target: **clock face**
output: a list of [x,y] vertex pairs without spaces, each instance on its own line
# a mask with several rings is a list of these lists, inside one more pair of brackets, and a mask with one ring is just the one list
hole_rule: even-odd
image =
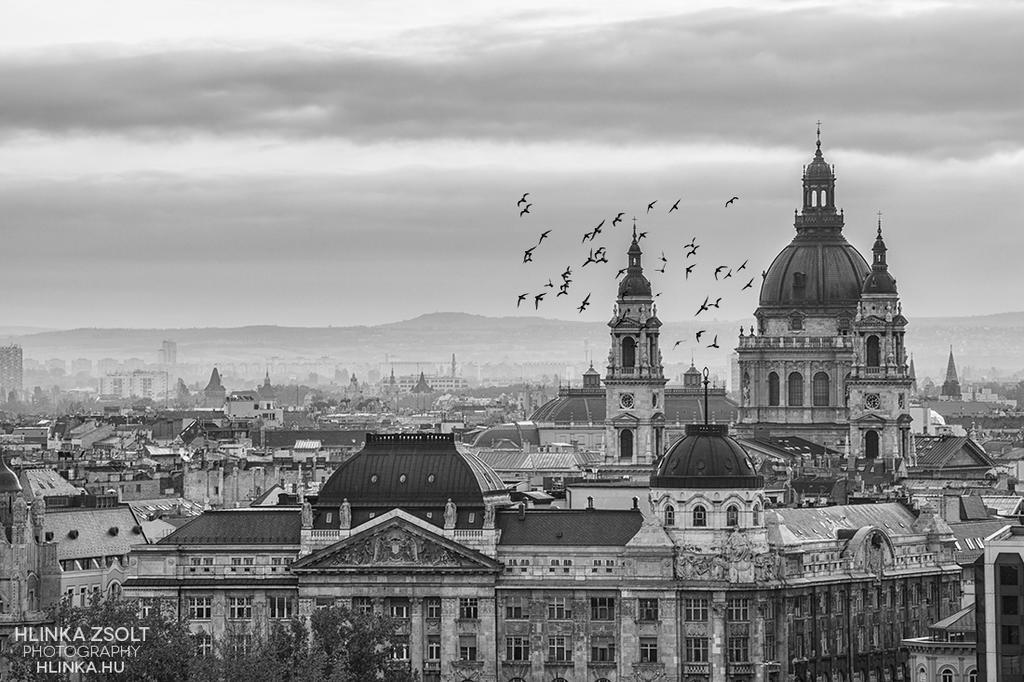
[[874,410],[880,409],[880,398],[878,394],[872,393],[865,395],[864,403],[866,408]]
[[620,397],[620,406],[624,409],[632,409],[634,405],[634,398],[633,394],[629,393],[623,393]]

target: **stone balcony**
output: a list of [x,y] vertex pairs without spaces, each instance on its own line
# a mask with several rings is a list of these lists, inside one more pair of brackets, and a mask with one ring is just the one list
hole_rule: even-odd
[[847,336],[763,336],[745,335],[738,338],[738,348],[742,350],[751,350],[768,349],[777,350],[781,349],[804,350],[823,350],[828,349],[853,351],[853,337]]

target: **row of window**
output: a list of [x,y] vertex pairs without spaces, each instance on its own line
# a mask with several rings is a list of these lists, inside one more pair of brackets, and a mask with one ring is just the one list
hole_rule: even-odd
[[103,556],[62,560],[58,562],[60,567],[63,572],[101,569],[115,566],[124,567],[128,567],[128,555],[109,555]]
[[[824,407],[830,405],[830,376],[825,372],[818,372],[812,377],[812,406],[820,406]],[[804,406],[804,388],[803,375],[799,372],[791,372],[788,377],[787,406]],[[768,406],[780,406],[780,376],[774,371],[768,374]]]
[[[708,523],[708,510],[702,505],[696,505],[691,512],[691,525],[694,527],[707,527]],[[730,505],[726,510],[726,527],[734,527],[739,525],[739,507],[735,505]],[[665,525],[672,526],[676,524],[676,509],[671,505],[667,505],[664,513]],[[761,520],[760,515],[761,510],[759,505],[755,504],[752,510],[752,524],[756,526],[760,525]]]

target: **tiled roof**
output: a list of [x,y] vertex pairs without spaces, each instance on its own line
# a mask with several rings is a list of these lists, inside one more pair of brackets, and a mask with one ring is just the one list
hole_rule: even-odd
[[255,507],[242,509],[206,511],[158,542],[160,544],[299,544],[301,523],[300,511],[298,507],[268,509]]
[[1016,516],[1021,514],[1021,509],[1024,498],[1018,495],[1001,495],[995,496],[983,495],[982,498],[985,507],[994,509],[997,514],[1003,516]]
[[476,456],[495,470],[523,470],[527,471],[548,470],[562,471],[569,470],[580,470],[583,464],[575,453],[542,453],[538,452],[530,453],[499,451],[478,451]]
[[954,553],[955,560],[961,564],[966,564],[971,562],[983,553],[985,539],[1008,525],[1013,525],[1011,521],[1002,519],[998,520],[970,521],[949,524],[955,538]]
[[971,467],[991,467],[995,465],[981,447],[976,444],[968,437],[948,436],[916,436],[915,441],[917,460],[917,467],[924,468]]
[[[576,389],[571,392],[567,391],[539,407],[530,418],[531,421],[560,424],[604,424],[606,416],[606,398],[604,389],[592,391]],[[703,395],[693,392],[674,391],[669,387],[664,394],[664,415],[666,423],[697,423],[703,421]],[[709,417],[718,422],[733,422],[737,415],[737,405],[722,394],[710,394],[708,400]]]
[[779,540],[785,544],[799,544],[805,542],[835,539],[840,528],[854,530],[867,526],[876,526],[893,535],[905,535],[917,533],[913,529],[916,518],[913,512],[900,503],[882,503],[878,504],[846,505],[809,508],[780,508],[766,511],[766,517],[777,519],[779,527]]
[[524,441],[534,445],[540,445],[540,435],[536,424],[529,422],[518,423],[498,424],[482,430],[476,435],[472,442],[475,447],[495,447],[495,444],[501,441],[509,441],[522,448]]
[[608,546],[623,546],[637,533],[642,523],[642,513],[634,510],[526,510],[520,518],[520,512],[502,512],[497,515],[496,524],[501,531],[500,545]]
[[785,437],[770,437],[752,439],[757,443],[776,451],[785,456],[794,457],[808,456],[837,455],[842,454],[837,451],[799,437],[789,436]]
[[125,587],[244,587],[252,588],[275,587],[295,587],[298,583],[298,576],[268,577],[255,576],[251,577],[223,578],[178,578],[174,577],[168,578],[150,577],[146,578],[134,577],[126,578]]
[[22,472],[22,477],[32,498],[40,494],[44,497],[55,496],[76,496],[80,494],[80,489],[70,483],[55,471],[50,469],[27,469]]
[[114,507],[98,508],[80,507],[46,511],[44,518],[44,533],[53,533],[52,538],[57,544],[57,560],[104,556],[115,556],[129,554],[132,545],[145,544],[147,539],[136,516],[126,504]]

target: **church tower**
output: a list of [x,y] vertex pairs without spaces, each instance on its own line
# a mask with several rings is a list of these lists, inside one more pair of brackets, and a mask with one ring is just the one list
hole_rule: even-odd
[[657,317],[649,280],[643,275],[642,258],[634,224],[633,239],[627,253],[629,266],[619,285],[617,299],[609,325],[611,341],[607,370],[604,381],[606,389],[606,463],[649,465],[659,458],[664,448],[664,388],[667,380],[664,376],[659,341],[661,322]]
[[878,232],[873,248],[872,272],[864,281],[861,298],[853,324],[854,360],[851,376],[847,382],[850,429],[851,456],[872,460],[881,457],[888,463],[908,457],[910,446],[910,418],[908,410],[913,381],[904,344],[906,320],[902,313],[895,280],[889,272],[886,260],[886,249],[879,220]]
[[945,379],[941,389],[940,400],[948,401],[953,400],[961,400],[962,395],[953,353],[952,346],[950,346],[947,368]]

